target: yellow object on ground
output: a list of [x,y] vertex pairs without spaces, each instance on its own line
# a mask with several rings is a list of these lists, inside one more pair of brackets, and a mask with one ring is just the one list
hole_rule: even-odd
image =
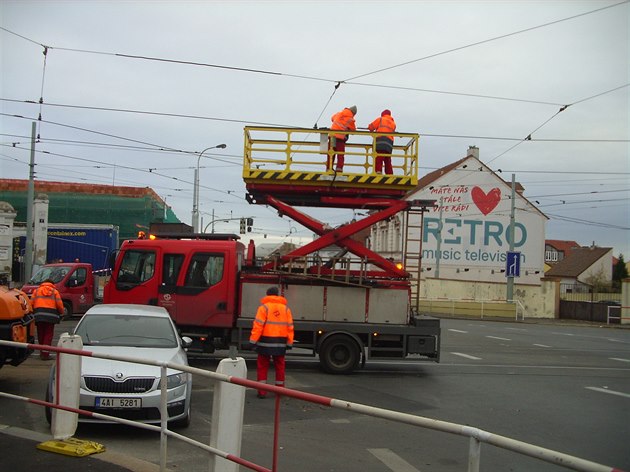
[[69,438],[64,440],[52,440],[41,443],[36,446],[38,449],[70,456],[81,457],[105,451],[105,446],[101,444],[92,441],[82,440],[74,438]]

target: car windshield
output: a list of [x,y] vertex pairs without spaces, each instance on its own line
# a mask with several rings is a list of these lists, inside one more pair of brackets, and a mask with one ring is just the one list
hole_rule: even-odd
[[81,336],[84,345],[144,347],[172,348],[177,347],[177,335],[169,319],[145,316],[127,315],[88,315],[84,316],[75,329],[75,334]]
[[40,284],[49,278],[53,283],[59,283],[70,270],[70,266],[56,266],[54,267],[43,267],[30,279],[29,284]]

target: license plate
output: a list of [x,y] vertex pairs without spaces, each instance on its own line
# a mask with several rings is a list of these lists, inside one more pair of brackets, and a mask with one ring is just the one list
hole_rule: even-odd
[[127,409],[142,408],[142,398],[123,398],[101,397],[97,397],[95,400],[95,408],[110,408]]

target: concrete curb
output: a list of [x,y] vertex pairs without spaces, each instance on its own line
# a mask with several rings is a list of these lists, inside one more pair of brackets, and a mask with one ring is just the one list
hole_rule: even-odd
[[[88,456],[88,457],[121,467],[127,469],[132,472],[160,472],[160,466],[128,455],[126,455],[106,450],[104,452]],[[0,424],[0,434],[7,434],[19,438],[39,443],[51,440],[53,436],[9,425]],[[172,469],[166,469],[168,472]]]

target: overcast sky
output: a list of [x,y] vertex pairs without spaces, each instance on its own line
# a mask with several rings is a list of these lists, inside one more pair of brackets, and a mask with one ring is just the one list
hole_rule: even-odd
[[[242,176],[243,127],[251,123],[302,127],[329,126],[331,115],[346,106],[357,105],[357,125],[364,127],[386,108],[391,109],[401,132],[420,133],[420,176],[464,157],[470,144],[480,147],[480,159],[509,182],[513,172],[525,188],[525,195],[548,216],[546,238],[610,247],[630,260],[629,77],[629,3],[616,1],[321,1],[56,1],[0,0],[1,84],[0,166],[2,178],[28,178],[31,124],[41,112],[36,159],[37,180],[152,187],[185,223],[191,223],[193,176],[198,151],[224,142],[228,148],[206,152],[201,160],[200,208],[205,225],[211,218],[253,216],[255,237],[289,241],[311,234],[288,218],[279,219],[272,209],[247,204]],[[333,226],[351,219],[352,210],[307,210]],[[216,223],[216,232],[238,232],[237,223]]]

